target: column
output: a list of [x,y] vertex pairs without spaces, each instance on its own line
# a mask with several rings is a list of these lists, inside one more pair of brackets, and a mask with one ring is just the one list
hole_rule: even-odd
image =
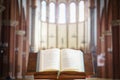
[[95,6],[91,5],[90,8],[90,25],[91,33],[90,34],[91,38],[90,43],[90,48],[92,49],[90,49],[93,54],[95,51],[95,35],[94,37],[95,31]]
[[18,44],[17,42],[18,46],[18,52],[16,58],[17,56],[17,77],[18,79],[22,79],[23,78],[22,73],[22,65],[23,59],[22,61],[23,49],[23,38],[25,34],[24,33],[22,30],[18,30],[17,32],[16,30],[17,40]]
[[17,28],[16,26],[16,49],[17,57],[16,55],[17,59],[17,77],[18,79],[22,79],[23,77],[23,61],[24,63],[23,59],[24,49],[23,45],[24,43],[23,44],[25,36],[26,33],[24,29],[25,25],[24,27],[24,18],[25,20],[24,10],[21,5],[21,12],[18,14],[20,15],[19,18],[19,24]]
[[[16,58],[15,53],[16,37],[16,33],[15,35],[16,29],[17,24],[18,26],[18,21],[16,19],[16,11],[17,7],[16,2],[17,4],[16,0],[11,0],[10,3],[11,1],[10,5],[11,3],[10,10],[10,29],[9,27],[10,31],[9,36],[10,36],[9,43],[9,76],[13,79],[15,79],[15,56]],[[14,5],[13,6],[13,4],[14,4]]]
[[36,0],[32,0],[31,6],[32,4],[31,9],[31,13],[32,11],[31,18],[31,44],[30,51],[33,52],[34,52],[35,48],[35,20],[36,8]]
[[95,23],[95,19],[96,21],[95,17],[96,19],[95,14],[96,14],[95,11],[95,0],[91,0],[90,3],[90,37],[91,35],[90,44],[90,53],[92,54],[93,58],[94,71],[96,74],[96,68],[97,66],[96,59],[97,61],[96,57],[96,53],[95,40],[96,37],[95,36],[96,32],[95,34],[95,26],[96,28]]

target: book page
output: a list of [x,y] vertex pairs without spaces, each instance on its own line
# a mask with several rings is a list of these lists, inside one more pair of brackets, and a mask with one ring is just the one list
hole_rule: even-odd
[[40,71],[56,71],[60,70],[60,50],[56,48],[53,49],[41,50],[40,55],[40,59],[41,57],[40,62]]
[[83,59],[84,55],[83,57],[83,52],[79,51],[81,50],[66,49],[62,49],[61,52],[61,71],[73,71],[84,72],[85,71],[84,68],[84,57]]

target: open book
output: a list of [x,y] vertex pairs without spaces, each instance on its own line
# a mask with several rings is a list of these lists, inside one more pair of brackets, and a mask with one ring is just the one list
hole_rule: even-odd
[[67,49],[61,49],[61,50],[57,48],[52,48],[54,49],[41,50],[40,53],[41,54],[39,54],[37,59],[40,59],[38,60],[37,61],[37,72],[48,71],[74,71],[81,72],[85,72],[84,65],[84,57],[83,52],[79,51],[81,50]]

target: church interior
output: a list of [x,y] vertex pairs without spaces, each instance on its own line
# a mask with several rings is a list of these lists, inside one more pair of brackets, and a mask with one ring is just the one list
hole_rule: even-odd
[[[115,79],[120,80],[120,0],[0,0],[0,80],[35,80],[33,79],[27,79],[28,75],[32,75],[32,72],[35,72],[35,69],[37,61],[37,53],[41,52],[39,51],[54,48],[64,49],[67,48],[78,50],[81,50],[86,56],[85,61],[85,65],[87,65],[88,69],[92,73],[85,77],[90,79],[90,80]],[[72,78],[70,78],[66,80],[72,80]],[[51,75],[47,75],[48,78]],[[63,80],[65,79],[61,79],[59,80]]]

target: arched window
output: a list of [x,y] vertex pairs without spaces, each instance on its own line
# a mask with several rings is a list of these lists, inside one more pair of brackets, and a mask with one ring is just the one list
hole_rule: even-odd
[[84,21],[84,1],[83,0],[79,2],[79,22],[80,22]]
[[70,2],[70,23],[75,23],[76,21],[76,5],[73,1],[71,4]]
[[46,2],[44,1],[42,1],[41,5],[42,3],[42,5],[41,18],[42,21],[46,21]]
[[58,23],[66,23],[66,7],[64,3],[61,3],[59,6],[59,10],[58,19]]
[[49,15],[49,22],[51,23],[55,23],[55,5],[52,1],[49,5],[49,12],[50,10]]

